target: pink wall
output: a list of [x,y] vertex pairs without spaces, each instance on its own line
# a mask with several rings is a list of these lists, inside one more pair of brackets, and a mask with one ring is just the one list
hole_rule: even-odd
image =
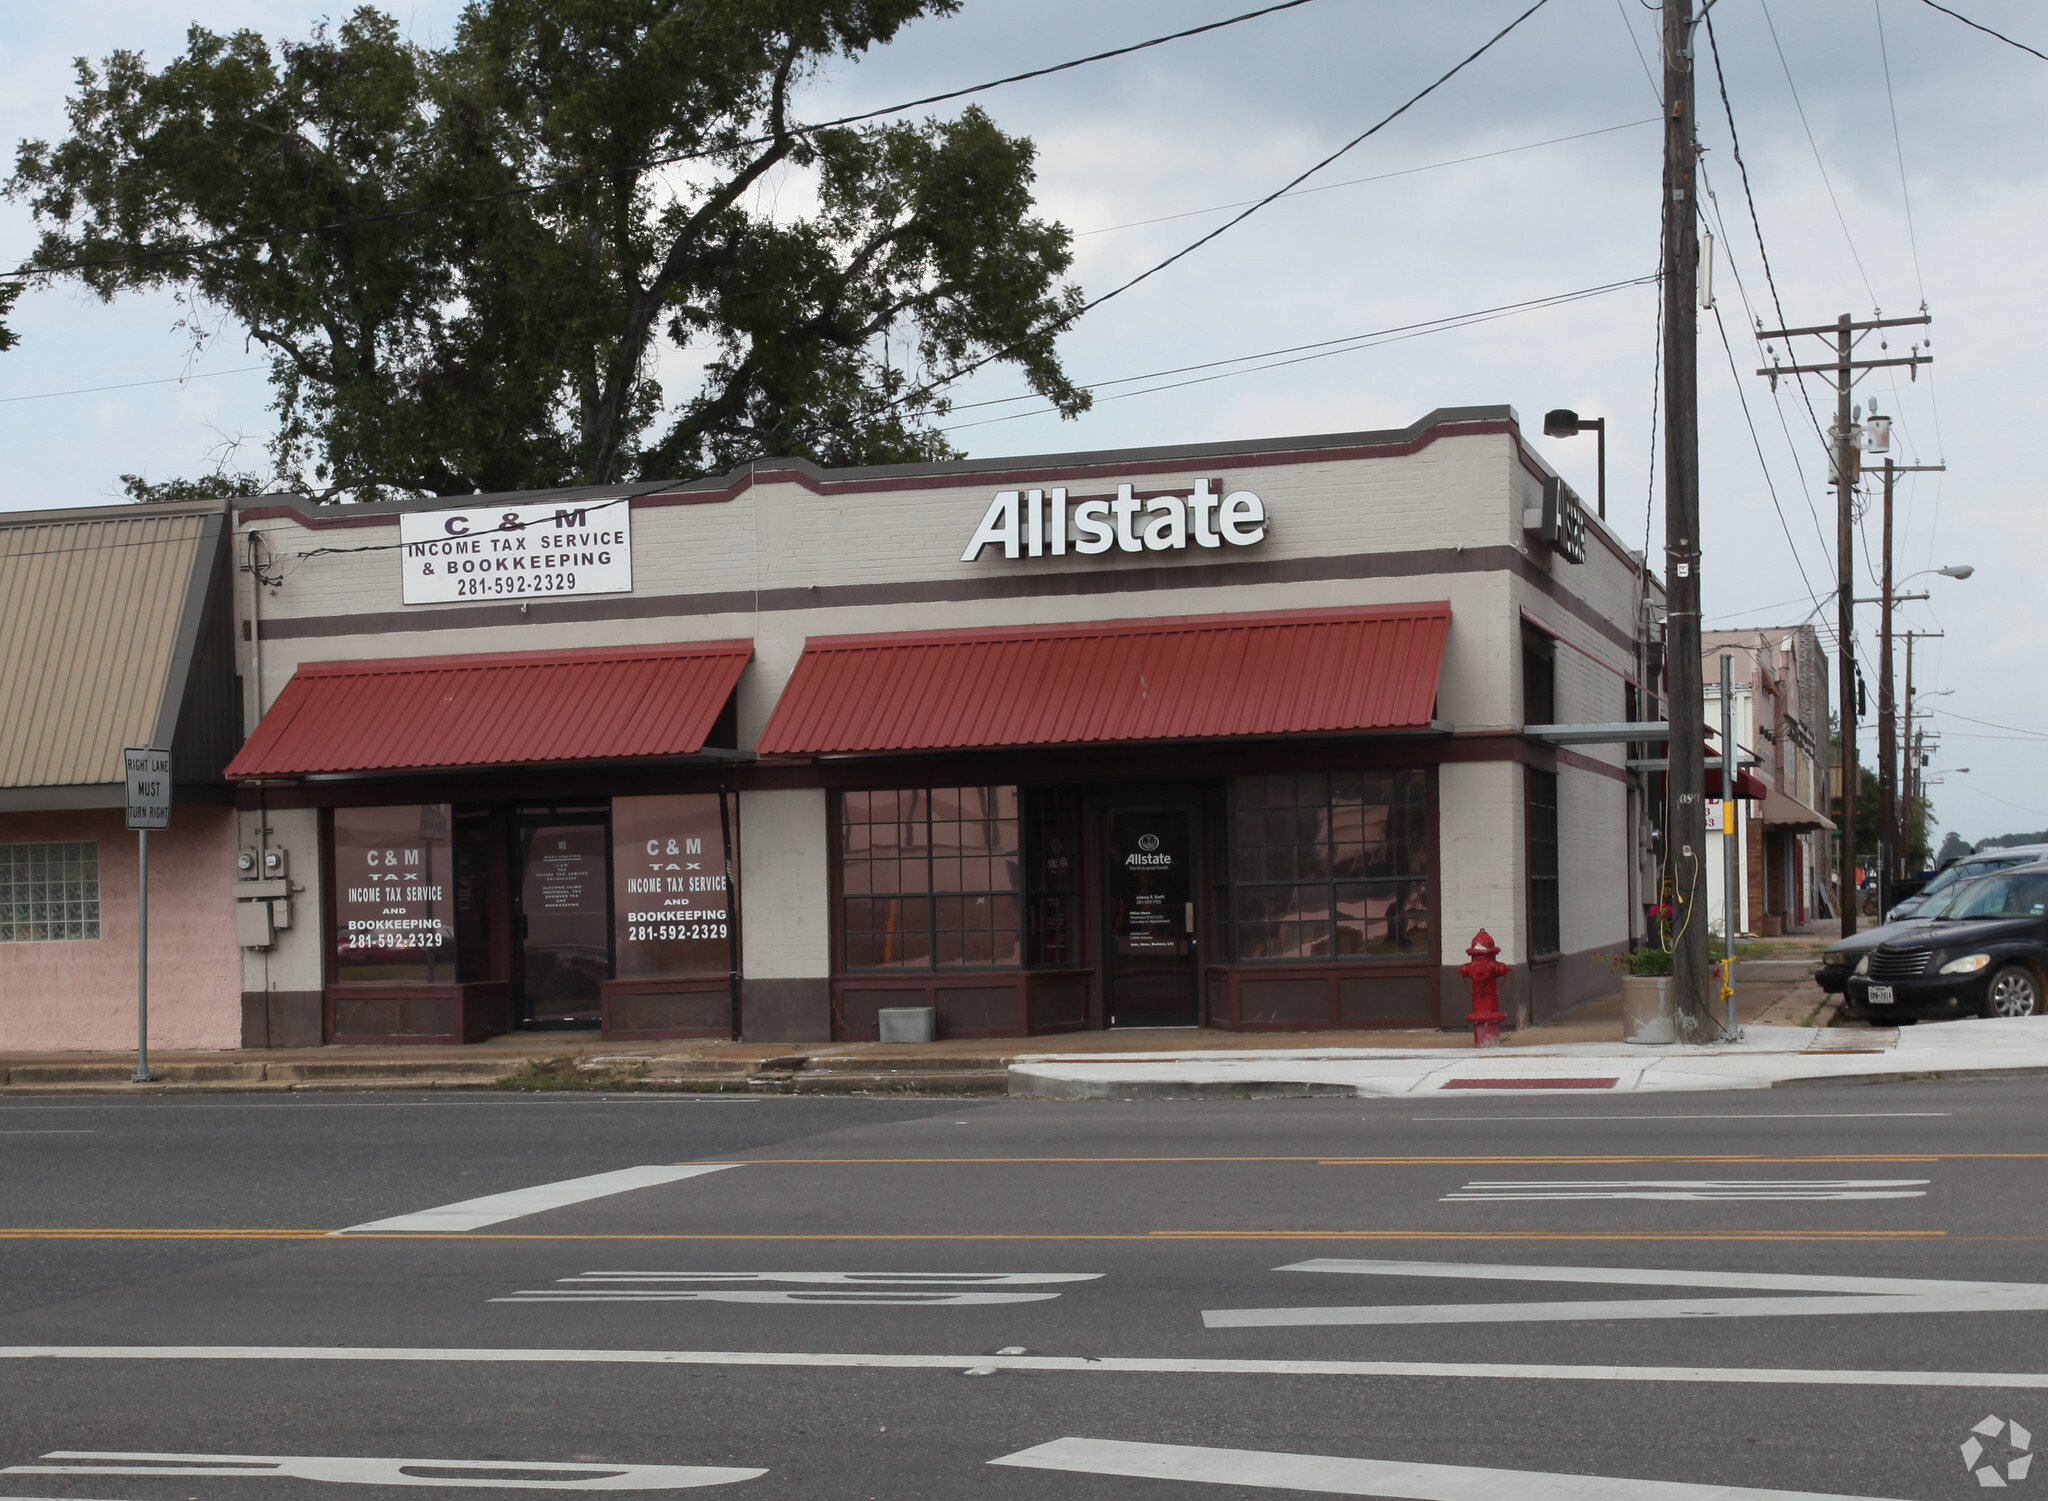
[[[121,809],[0,814],[0,843],[98,840],[102,937],[96,941],[0,942],[0,1051],[132,1050],[136,1040],[136,934],[137,836],[124,828]],[[173,810],[171,829],[150,835],[150,1045],[166,1049],[232,1049],[241,1045],[240,961],[230,889],[238,837],[232,809],[188,806]]]

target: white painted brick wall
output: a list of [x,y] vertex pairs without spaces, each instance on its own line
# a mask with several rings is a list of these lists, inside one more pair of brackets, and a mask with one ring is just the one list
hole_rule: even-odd
[[830,973],[827,801],[823,789],[744,791],[739,795],[741,864],[740,883],[743,963],[749,979],[819,978]]

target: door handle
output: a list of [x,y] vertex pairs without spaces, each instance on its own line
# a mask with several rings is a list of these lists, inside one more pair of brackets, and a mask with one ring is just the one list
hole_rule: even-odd
[[1195,904],[1191,901],[1185,904],[1185,913],[1186,931],[1190,934],[1195,933]]

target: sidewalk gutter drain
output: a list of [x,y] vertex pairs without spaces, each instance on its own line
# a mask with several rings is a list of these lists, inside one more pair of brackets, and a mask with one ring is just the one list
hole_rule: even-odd
[[1445,1090],[1468,1089],[1561,1089],[1582,1090],[1615,1088],[1619,1080],[1615,1077],[1593,1078],[1571,1078],[1541,1077],[1537,1078],[1491,1079],[1452,1079],[1440,1086]]

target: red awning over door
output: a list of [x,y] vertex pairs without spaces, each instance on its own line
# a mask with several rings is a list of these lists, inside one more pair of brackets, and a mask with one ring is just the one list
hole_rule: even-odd
[[302,664],[224,774],[240,779],[687,756],[700,752],[752,653],[751,641],[732,640],[655,646]]
[[1414,605],[1241,614],[940,632],[816,638],[809,640],[757,747],[762,755],[817,755],[1422,729],[1430,727],[1451,611],[1447,602]]

